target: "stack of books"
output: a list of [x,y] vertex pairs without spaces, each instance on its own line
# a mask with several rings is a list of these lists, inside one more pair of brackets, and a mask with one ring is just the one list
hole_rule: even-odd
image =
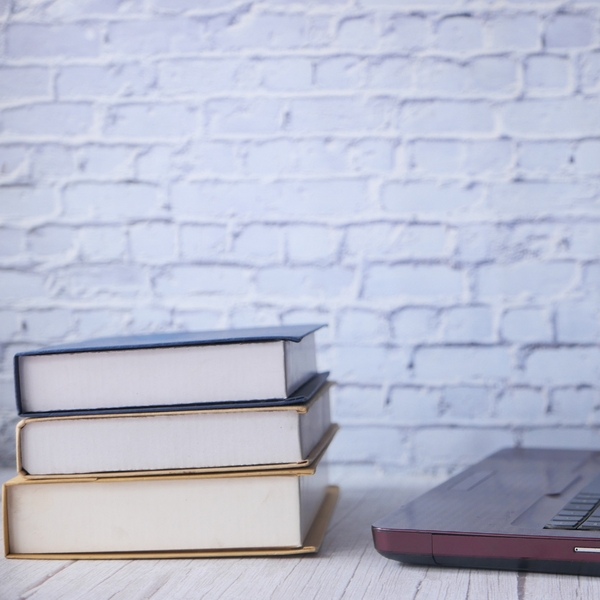
[[322,458],[338,427],[330,421],[328,373],[317,373],[314,333],[320,326],[307,325],[102,339],[22,353],[14,356],[18,413],[26,418],[17,425],[17,477],[3,485],[5,555],[11,558],[136,558],[297,554],[317,551],[337,499],[338,488],[328,485],[326,465]]

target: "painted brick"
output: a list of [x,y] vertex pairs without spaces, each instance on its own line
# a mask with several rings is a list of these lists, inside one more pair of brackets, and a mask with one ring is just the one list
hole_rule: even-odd
[[430,134],[451,134],[492,132],[494,128],[494,118],[492,106],[481,102],[422,101],[418,102],[410,101],[403,104],[399,112],[397,126],[399,130],[409,134],[425,135]]
[[183,225],[180,230],[180,237],[181,255],[184,260],[193,260],[210,259],[223,253],[226,245],[226,228],[222,226],[210,225]]
[[583,66],[582,64],[581,80],[582,86],[585,91],[598,91],[600,88],[600,52],[595,52],[584,56],[582,59]]
[[231,59],[186,60],[178,59],[174,60],[162,61],[158,66],[158,85],[162,93],[167,96],[186,94],[212,94],[236,90],[236,75],[241,66],[239,60]]
[[86,226],[79,229],[80,237],[79,241],[80,247],[80,252],[84,260],[91,263],[96,262],[116,261],[123,258],[127,249],[127,240],[126,233],[123,228],[111,226]]
[[412,224],[404,225],[376,224],[372,225],[361,225],[348,227],[346,236],[345,250],[349,255],[363,254],[376,257],[388,256],[426,259],[447,256],[449,243],[447,230],[441,226]]
[[464,286],[463,275],[460,271],[441,265],[422,265],[400,264],[388,266],[371,266],[366,275],[363,293],[363,297],[369,299],[393,298],[402,299],[430,299],[453,298],[458,299],[462,296]]
[[133,151],[131,147],[113,146],[87,145],[80,150],[77,157],[77,166],[80,172],[90,176],[102,176],[125,177],[130,173],[131,167],[133,160]]
[[460,420],[481,418],[489,415],[490,411],[490,392],[486,387],[468,386],[447,387],[443,393],[442,406],[443,417],[448,420]]
[[87,183],[83,182],[70,184],[66,187],[63,194],[64,216],[68,219],[91,221],[119,222],[124,220],[144,218],[158,213],[158,204],[156,188],[148,184],[132,183]]
[[387,342],[389,337],[389,326],[386,317],[370,311],[356,309],[345,310],[340,316],[336,328],[337,334],[336,338],[339,343],[353,343],[362,342],[368,344]]
[[557,306],[556,315],[557,341],[564,343],[592,343],[600,341],[600,311],[595,302],[583,301],[572,301],[570,302],[562,302]]
[[356,462],[360,463],[371,462],[401,465],[407,463],[409,458],[403,435],[398,429],[387,427],[370,427],[352,428],[346,425],[339,433],[331,446],[328,456],[333,463],[338,462],[351,463]]
[[207,115],[210,131],[215,134],[267,134],[279,132],[284,122],[284,107],[281,100],[266,98],[259,98],[250,100],[242,99],[225,99],[213,100],[207,103]]
[[92,125],[93,111],[91,105],[80,103],[56,103],[52,104],[39,104],[5,110],[2,114],[1,118],[4,129],[7,133],[19,135],[33,135],[37,136],[44,135],[69,136],[85,134],[89,132]]
[[[177,169],[174,165],[173,152],[171,147],[154,145],[137,155],[133,161],[134,165],[133,169],[141,181],[161,182],[172,177],[173,173]],[[126,169],[129,171],[129,164]]]
[[15,337],[19,332],[21,328],[16,311],[0,310],[0,335],[3,340],[8,341]]
[[553,332],[552,323],[548,315],[542,310],[535,308],[514,308],[506,311],[502,318],[500,332],[502,339],[512,342],[537,343],[551,342],[553,339]]
[[569,62],[567,58],[563,57],[548,55],[531,56],[526,62],[525,79],[526,86],[531,90],[554,91],[564,91],[569,82]]
[[[413,74],[413,61],[407,58],[382,56],[384,57],[370,60],[367,74],[369,86],[375,88],[390,88],[396,90],[406,90],[410,88],[412,84]],[[353,69],[352,74],[357,73]],[[357,83],[362,80],[358,79]]]
[[[229,174],[241,172],[241,159],[239,158],[236,145],[228,142],[197,142],[190,145],[185,152],[178,154],[178,161],[183,165],[185,169],[192,173]],[[143,169],[147,176],[162,164],[166,171],[165,176],[170,173],[169,167],[164,167],[165,161],[160,157],[153,158],[151,150],[146,161],[147,165]],[[153,148],[155,152],[159,149]]]
[[[273,0],[251,5],[183,0],[90,0],[80,3],[18,1],[5,28],[0,84],[0,264],[0,333],[7,342],[0,368],[0,444],[0,465],[14,460],[14,416],[10,353],[42,344],[117,334],[311,322],[330,324],[317,333],[318,364],[341,385],[333,397],[335,418],[346,426],[336,440],[336,467],[351,473],[451,472],[503,445],[596,444],[600,363],[596,303],[600,294],[599,147],[600,56],[594,8],[517,0],[462,7],[453,0],[368,0],[295,3]],[[6,2],[0,1],[0,14],[8,18]]]
[[541,263],[527,262],[522,264],[506,265],[493,265],[480,267],[478,271],[478,298],[500,297],[517,298],[544,297],[553,296],[565,292],[574,282],[576,274],[575,264],[571,263]]
[[343,384],[356,383],[375,385],[402,383],[406,382],[409,376],[407,371],[408,357],[405,351],[401,349],[388,349],[382,346],[344,345],[336,348],[332,371],[332,379]]
[[19,145],[5,145],[0,147],[0,181],[8,181],[18,179],[20,175],[26,178],[28,177],[28,166],[27,162],[28,152],[27,147]]
[[152,104],[117,105],[109,110],[103,132],[109,137],[132,137],[136,138],[173,137],[189,134],[195,127],[195,112],[193,108],[179,104],[158,105]]
[[262,72],[261,85],[267,90],[279,91],[306,90],[312,88],[312,64],[310,60],[303,58],[291,58],[287,59],[281,58],[277,60],[263,61],[262,64],[263,69]]
[[[295,147],[293,172],[309,174],[338,174],[347,170],[347,145],[345,141],[328,138],[320,139],[299,140],[294,142]],[[354,170],[360,172],[375,168],[376,164],[382,164],[386,159],[380,155],[385,151],[381,151],[378,156],[371,156],[364,159],[363,164],[360,168],[354,163]],[[360,145],[348,160],[353,161],[361,160],[361,150]],[[360,193],[364,193],[364,188],[360,187]],[[385,141],[380,143],[384,145]]]
[[534,349],[526,361],[526,370],[525,374],[527,381],[535,385],[572,385],[577,386],[583,384],[593,385],[597,382],[600,371],[600,350],[596,348],[559,347],[547,348]]
[[436,46],[443,50],[458,52],[474,50],[481,48],[483,43],[483,32],[482,23],[477,19],[470,16],[450,16],[442,20],[438,26]]
[[426,173],[445,174],[453,174],[459,171],[464,151],[464,144],[455,141],[435,140],[422,140],[414,143],[412,147],[413,155],[413,160],[415,169]]
[[451,468],[458,464],[462,466],[470,465],[503,448],[513,446],[513,439],[511,433],[507,430],[484,428],[479,429],[463,427],[451,429],[437,428],[423,428],[415,433],[413,445],[416,462],[424,466]]
[[116,21],[108,24],[106,51],[111,54],[138,55],[142,56],[167,53],[194,52],[207,48],[208,42],[206,35],[202,35],[202,26],[195,20],[191,19],[163,18],[159,20],[149,19]]
[[60,99],[85,98],[141,96],[147,94],[153,82],[154,76],[153,72],[137,64],[118,64],[108,65],[110,66],[76,65],[62,67],[56,81],[57,94]]
[[15,300],[28,300],[32,298],[48,296],[44,285],[45,277],[41,274],[8,270],[2,269],[0,272],[0,302]]
[[293,99],[290,103],[289,115],[286,120],[285,129],[291,132],[306,132],[367,131],[387,129],[395,102],[387,98],[376,98],[363,101],[353,98],[341,97],[337,98],[329,97],[321,97],[319,98]]
[[75,161],[74,154],[71,148],[58,144],[48,144],[44,145],[38,145],[32,153],[31,164],[32,162],[32,175],[35,180],[45,179],[49,180],[66,177],[73,174],[75,170]]
[[91,265],[81,266],[74,264],[58,271],[57,281],[53,284],[59,297],[75,299],[91,298],[101,296],[134,297],[147,292],[147,286],[142,269],[138,265],[115,264],[109,265]]
[[265,175],[281,173],[293,173],[296,167],[295,150],[295,144],[291,141],[282,139],[252,144],[246,149],[245,156],[246,167],[248,172],[253,175]]
[[384,415],[385,398],[381,386],[373,386],[337,385],[332,396],[332,414],[336,422],[342,422],[354,419],[382,419]]
[[155,278],[155,289],[158,295],[165,296],[215,294],[232,295],[240,295],[248,290],[249,280],[249,270],[233,266],[223,266],[204,265],[200,266],[175,266]]
[[391,320],[392,336],[398,343],[404,344],[414,342],[431,342],[437,340],[440,323],[440,316],[438,311],[432,308],[416,307],[409,307],[401,310],[393,315]]
[[236,234],[233,241],[233,252],[239,257],[238,260],[245,261],[249,258],[257,258],[271,262],[280,262],[283,252],[282,232],[270,226],[262,225],[248,225]]
[[386,140],[364,139],[351,145],[349,149],[349,160],[351,168],[354,172],[367,173],[388,172],[392,170],[394,165],[394,155],[396,147],[394,141]]
[[470,383],[495,382],[509,378],[511,371],[511,359],[508,349],[504,347],[468,346],[444,347],[424,347],[418,348],[415,355],[414,372],[417,381],[447,383]]
[[318,46],[325,42],[329,25],[328,19],[325,15],[309,17],[299,14],[258,13],[254,10],[240,15],[234,20],[229,17],[215,18],[211,26],[213,42],[215,46],[223,50],[237,50],[249,48],[278,49],[292,49]]
[[424,423],[437,421],[440,414],[441,402],[440,391],[425,388],[411,387],[394,387],[390,389],[389,404],[389,412],[392,419],[401,425],[418,423],[420,425]]
[[334,267],[323,269],[312,267],[293,268],[274,267],[262,269],[258,274],[256,280],[259,294],[293,297],[300,297],[313,296],[319,298],[332,298],[348,294],[355,278],[353,270],[348,268]]
[[162,263],[167,263],[173,261],[176,256],[176,228],[172,224],[156,222],[158,223],[147,222],[149,223],[142,223],[131,226],[129,233],[131,251],[134,258],[137,262]]
[[380,42],[383,50],[390,51],[408,52],[420,49],[426,46],[430,33],[430,27],[426,18],[418,15],[412,15],[398,14],[386,19],[381,32]]
[[537,181],[519,181],[514,183],[500,184],[490,186],[487,202],[490,209],[506,218],[510,216],[517,216],[521,217],[530,216],[539,217],[544,214],[555,214],[575,212],[579,212],[587,207],[594,207],[595,190],[589,184],[576,182],[572,183]]
[[587,173],[596,175],[600,174],[600,140],[583,140],[578,146],[575,155],[575,165],[578,171],[582,173]]
[[492,325],[493,323],[493,315],[492,311],[489,307],[479,306],[470,306],[466,307],[455,307],[444,310],[442,314],[442,337],[446,342],[455,343],[483,343],[492,341],[493,335]]
[[8,25],[6,36],[7,55],[12,58],[38,57],[43,58],[60,56],[71,57],[94,57],[99,55],[101,43],[101,37],[98,26],[92,23],[64,24],[47,24],[13,23]]
[[68,255],[74,246],[75,238],[75,229],[68,227],[47,225],[35,229],[31,231],[28,237],[28,247],[31,253],[38,256],[42,256],[66,254]]
[[572,147],[570,143],[566,142],[522,142],[519,146],[519,151],[518,164],[519,168],[542,174],[554,173],[567,170],[570,166],[572,154]]
[[285,227],[286,252],[288,261],[292,263],[309,263],[316,262],[331,263],[335,257],[339,248],[340,242],[340,237],[339,233],[324,226],[297,225]]
[[600,135],[600,116],[595,99],[579,98],[567,98],[568,99],[540,100],[526,100],[516,103],[507,104],[502,111],[502,116],[506,132],[518,135],[535,134],[544,136],[555,135]]
[[487,40],[486,46],[491,49],[498,50],[534,50],[541,47],[541,35],[539,18],[535,15],[519,14],[515,15],[498,15],[493,19],[486,21]]
[[335,45],[341,48],[355,50],[367,50],[372,49],[378,45],[379,39],[374,17],[368,16],[359,16],[343,19],[338,25],[337,34],[334,41]]
[[[353,89],[361,87],[364,83],[367,67],[366,60],[351,56],[338,56],[321,60],[316,64],[314,78],[316,87],[320,89]],[[393,83],[388,80],[386,87]]]
[[70,333],[73,327],[72,314],[70,310],[62,309],[52,309],[48,310],[36,310],[28,311],[21,320],[21,328],[28,333],[27,335],[40,342],[50,342],[56,340],[61,340]]
[[0,258],[5,259],[8,257],[14,257],[20,255],[23,251],[25,245],[24,241],[25,237],[24,232],[16,229],[0,228]]
[[597,419],[598,395],[598,391],[591,387],[577,387],[575,388],[561,388],[553,390],[550,397],[550,410],[549,417],[556,420],[559,424],[585,424]]
[[469,209],[477,203],[481,196],[481,190],[473,186],[467,188],[454,184],[439,185],[427,182],[416,182],[390,181],[382,187],[382,202],[383,208],[393,214],[414,215],[446,215],[453,212],[461,212]]
[[542,392],[538,389],[524,387],[508,388],[498,399],[496,410],[496,416],[502,420],[508,420],[515,423],[524,423],[539,422],[546,416],[546,400]]
[[512,146],[509,140],[500,140],[480,141],[474,141],[466,144],[466,152],[464,168],[470,174],[480,177],[484,174],[503,174],[510,167],[512,159]]
[[15,185],[0,187],[0,192],[2,199],[0,203],[0,219],[10,221],[31,218],[47,218],[55,212],[56,208],[56,202],[52,188]]
[[467,225],[459,227],[456,237],[456,246],[455,255],[458,260],[462,262],[478,262],[492,258],[494,249],[493,243],[497,235],[495,228],[488,225],[477,225],[471,226]]
[[0,67],[0,102],[5,102],[15,99],[33,98],[42,99],[49,99],[51,93],[50,88],[50,74],[48,68],[32,67]]
[[593,24],[587,16],[581,15],[558,14],[547,24],[545,34],[545,41],[548,48],[559,48],[582,47],[589,46],[593,40]]

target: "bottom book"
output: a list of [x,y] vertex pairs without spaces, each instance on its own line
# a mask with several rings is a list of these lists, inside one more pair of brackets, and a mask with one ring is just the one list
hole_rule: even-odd
[[296,554],[318,551],[338,495],[337,487],[328,485],[326,464],[322,463],[308,467],[284,470],[193,475],[64,480],[29,480],[19,476],[5,483],[3,489],[5,553],[8,558],[104,559],[109,558],[154,558]]

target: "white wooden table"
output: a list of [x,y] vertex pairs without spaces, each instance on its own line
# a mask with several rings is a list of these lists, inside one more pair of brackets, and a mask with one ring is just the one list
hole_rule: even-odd
[[80,561],[9,560],[2,558],[0,562],[0,600],[56,600],[61,599],[122,600],[273,599],[411,599],[477,600],[486,599],[519,600],[600,598],[600,578],[474,570],[449,569],[408,566],[383,558],[373,548],[369,525],[425,490],[430,484],[412,480],[391,489],[340,483],[341,495],[320,553],[316,556],[258,559],[203,559]]

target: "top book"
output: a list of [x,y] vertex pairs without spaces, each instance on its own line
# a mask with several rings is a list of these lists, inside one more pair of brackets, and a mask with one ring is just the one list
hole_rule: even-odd
[[16,354],[14,361],[18,414],[30,416],[44,416],[50,413],[105,412],[120,412],[134,408],[194,407],[200,405],[287,399],[301,386],[317,373],[314,332],[324,325],[291,325],[259,328],[196,332],[185,332],[123,337],[101,338],[78,343],[61,345]]

